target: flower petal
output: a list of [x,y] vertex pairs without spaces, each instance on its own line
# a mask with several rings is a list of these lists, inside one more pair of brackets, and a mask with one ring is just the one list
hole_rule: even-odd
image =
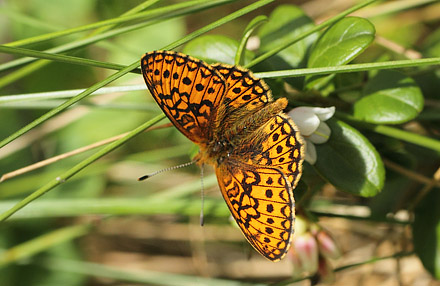
[[335,107],[333,106],[325,108],[314,107],[313,109],[313,112],[318,116],[321,121],[325,121],[332,117],[334,115],[335,111]]
[[288,112],[288,114],[299,128],[301,135],[305,136],[309,136],[310,135],[318,128],[320,121],[319,117],[313,112],[313,108],[307,107],[297,107]]
[[324,122],[321,122],[318,127],[313,134],[309,136],[309,140],[314,143],[317,144],[321,144],[327,142],[329,139],[331,134],[331,130],[328,125]]
[[316,149],[313,143],[307,139],[305,139],[304,142],[305,152],[306,150],[305,160],[312,165],[316,163],[317,158],[317,154]]

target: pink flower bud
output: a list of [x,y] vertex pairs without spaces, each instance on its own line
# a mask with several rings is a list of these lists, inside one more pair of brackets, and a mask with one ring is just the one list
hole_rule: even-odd
[[301,277],[304,271],[301,260],[296,252],[294,247],[291,247],[287,255],[288,259],[289,258],[292,263],[293,268],[292,275],[294,277]]
[[316,238],[318,242],[318,245],[320,253],[325,257],[331,259],[336,259],[340,257],[341,257],[341,251],[333,237],[326,231],[325,230],[321,230],[316,234]]
[[296,252],[302,264],[303,270],[309,273],[315,273],[318,268],[318,246],[316,241],[314,237],[308,232],[304,233],[304,234],[297,236],[294,240],[293,244]]

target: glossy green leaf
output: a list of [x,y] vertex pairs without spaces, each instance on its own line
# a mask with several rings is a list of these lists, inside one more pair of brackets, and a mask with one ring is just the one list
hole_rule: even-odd
[[424,266],[436,279],[440,279],[440,207],[439,209],[440,201],[440,193],[437,189],[433,189],[421,202],[415,210],[415,217],[412,230],[413,232],[414,248],[417,255],[418,255]]
[[317,155],[317,161],[314,166],[319,173],[328,181],[340,190],[364,197],[369,197],[374,196],[381,191],[384,185],[385,173],[383,163],[378,153],[371,143],[357,130],[342,121],[332,119],[327,122],[332,132],[329,141],[323,144],[316,145]]
[[424,102],[422,92],[413,79],[401,73],[394,71],[379,71],[375,77],[368,82],[363,91],[363,97],[354,104],[354,116],[367,122],[381,124],[396,124],[406,122],[416,117],[422,110]]
[[[336,66],[346,64],[352,60],[365,50],[374,40],[375,32],[375,27],[366,19],[355,17],[348,17],[339,21],[328,29],[320,38],[312,50],[306,66],[310,68]],[[326,85],[333,76],[312,76],[306,78],[306,89],[319,89]]]
[[361,95],[361,88],[364,84],[365,78],[363,73],[341,73],[335,75],[333,82],[336,93],[339,98],[346,102],[352,103],[356,101]]
[[[205,61],[208,63],[224,63],[234,65],[235,60],[235,56],[239,45],[238,41],[222,35],[205,35],[197,38],[191,41],[184,47],[183,52],[190,55],[194,57]],[[253,53],[249,51],[246,51],[242,62],[246,63],[250,61],[253,57]]]
[[[259,30],[260,44],[260,51],[265,52],[269,51],[295,38],[300,34],[310,29],[314,26],[313,20],[309,17],[298,7],[291,5],[280,5],[272,12],[267,23]],[[308,49],[317,38],[317,34],[313,34],[305,39],[298,42],[282,51],[277,54],[278,64],[285,64],[278,68],[292,68],[299,67],[304,60],[306,54]]]
[[[314,21],[299,8],[293,5],[280,5],[272,12],[267,23],[259,30],[260,44],[260,52],[264,53],[293,40],[299,35],[310,29],[314,26]],[[306,56],[312,44],[316,41],[319,34],[315,33],[281,51],[277,54],[264,61],[265,69],[280,70],[304,67],[306,66]],[[300,78],[285,78],[284,80],[290,84],[300,89],[302,88],[303,80]]]

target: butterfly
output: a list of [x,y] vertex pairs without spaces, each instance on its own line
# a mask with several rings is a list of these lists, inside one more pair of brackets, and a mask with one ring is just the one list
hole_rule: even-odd
[[295,209],[293,190],[301,177],[304,154],[302,139],[295,124],[283,111],[287,106],[287,99],[281,98],[274,101],[270,90],[264,81],[255,77],[248,69],[219,63],[211,65],[187,55],[171,51],[154,51],[145,54],[141,60],[142,73],[149,91],[163,111],[178,130],[199,146],[199,152],[195,159],[198,164],[209,164],[214,166],[220,189],[232,215],[246,238],[253,247],[266,258],[272,261],[277,261],[284,257],[290,246],[294,229]]

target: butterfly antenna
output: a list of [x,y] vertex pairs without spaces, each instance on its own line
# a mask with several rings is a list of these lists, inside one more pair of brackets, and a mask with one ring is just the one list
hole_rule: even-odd
[[179,168],[186,167],[195,163],[197,161],[191,161],[189,162],[175,166],[165,168],[154,172],[143,176],[139,178],[138,177],[138,181],[142,181],[152,177],[163,172],[174,170]]
[[200,221],[200,225],[203,226],[204,224],[204,183],[203,179],[204,175],[204,164],[202,164],[201,167],[201,204]]

